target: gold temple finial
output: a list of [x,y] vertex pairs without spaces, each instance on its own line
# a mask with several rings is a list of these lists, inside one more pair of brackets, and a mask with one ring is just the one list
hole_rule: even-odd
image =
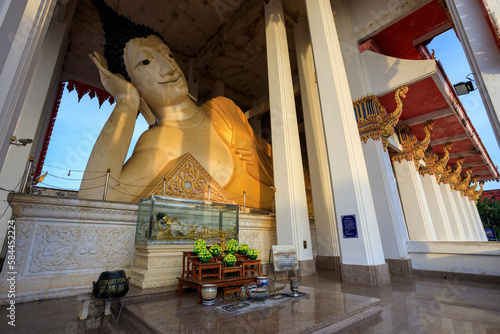
[[464,178],[460,178],[460,180],[456,183],[455,188],[455,190],[460,192],[462,197],[465,195],[465,192],[469,186],[470,181],[472,172],[473,171],[473,167],[469,167],[466,171],[466,177]]
[[416,169],[418,171],[420,167],[420,163],[419,161],[424,158],[425,152],[427,149],[430,142],[431,137],[430,130],[432,130],[434,124],[434,120],[429,120],[425,122],[424,127],[424,131],[426,135],[424,139],[421,141],[416,143],[413,147],[412,152]]
[[365,144],[370,137],[374,140],[379,140],[381,137],[380,124],[383,117],[386,116],[386,112],[379,99],[374,94],[370,94],[353,102],[353,106],[360,136],[360,138]]
[[424,152],[424,159],[426,166],[424,167],[419,170],[420,175],[424,176],[427,174],[431,175],[435,175],[434,163],[438,160],[438,158],[437,154],[433,152],[431,147],[427,147],[429,148]]
[[443,174],[446,174],[446,168],[450,155],[450,150],[454,143],[448,142],[446,144],[445,142],[443,149],[444,153],[445,153],[443,157],[434,163],[434,169],[436,177],[438,182],[441,183],[441,179]]
[[457,168],[454,171],[449,165],[447,168],[447,179],[445,183],[449,183],[450,185],[451,190],[454,190],[457,183],[462,169],[461,165],[465,159],[465,157],[461,156],[456,159]]
[[413,161],[413,157],[412,150],[416,142],[418,142],[415,136],[412,132],[412,129],[408,125],[404,124],[400,124],[395,127],[395,132],[401,145],[403,149],[401,152],[390,152],[391,162],[394,164],[396,161],[401,162],[402,160]]
[[474,194],[473,199],[476,205],[483,192],[483,186],[485,182],[486,181],[482,181],[479,183],[480,189],[481,190],[474,191]]
[[403,106],[401,98],[406,98],[406,94],[408,91],[408,86],[402,86],[397,90],[395,94],[396,106],[396,110],[392,113],[384,118],[380,123],[380,128],[382,139],[382,143],[385,152],[388,146],[388,138],[394,134],[394,129],[400,118],[402,111]]
[[477,175],[473,177],[473,182],[465,191],[465,195],[468,197],[470,201],[473,201],[473,198],[475,190],[476,189],[479,182],[479,175],[478,177]]

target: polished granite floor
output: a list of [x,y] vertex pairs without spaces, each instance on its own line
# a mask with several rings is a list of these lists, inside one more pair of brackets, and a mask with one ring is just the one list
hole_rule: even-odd
[[[111,317],[103,317],[94,321],[79,321],[77,315],[81,307],[81,302],[77,302],[75,297],[21,304],[16,305],[16,328],[7,325],[6,311],[3,306],[0,318],[0,333],[38,333],[43,334],[54,333],[136,333],[137,329],[133,325],[138,323],[133,314],[133,308],[147,312],[153,326],[142,328],[158,328],[164,333],[276,333],[280,331],[290,333],[299,332],[303,329],[314,324],[318,318],[335,309],[339,310],[350,303],[336,304],[328,299],[328,295],[337,292],[379,299],[378,305],[383,309],[380,316],[352,325],[339,333],[471,333],[500,334],[500,284],[416,277],[392,277],[392,284],[381,287],[366,287],[340,283],[336,272],[322,271],[316,275],[302,278],[302,286],[318,290],[318,295],[306,305],[290,304],[277,305],[278,310],[265,309],[245,317],[246,327],[241,326],[229,329],[213,319],[217,319],[219,311],[214,308],[195,304],[195,293],[187,293],[182,297],[177,297],[171,293],[161,293],[157,295],[138,296],[127,301],[128,310],[123,313],[118,325],[114,324]],[[279,313],[296,312],[297,318],[301,320],[302,327],[294,325],[292,321],[280,322]],[[181,321],[176,326],[171,326],[164,320],[172,315]],[[165,300],[169,306],[165,309]]]

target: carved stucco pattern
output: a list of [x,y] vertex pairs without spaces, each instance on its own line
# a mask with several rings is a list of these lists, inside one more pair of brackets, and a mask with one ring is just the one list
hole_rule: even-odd
[[137,219],[137,212],[125,212],[118,210],[89,209],[83,210],[79,207],[66,207],[62,208],[58,206],[57,210],[56,207],[51,205],[30,205],[22,207],[22,217],[49,217],[52,219],[67,219],[90,220],[102,220],[102,217],[106,217],[106,221],[125,222],[135,223]]
[[134,228],[130,227],[74,224],[70,225],[58,224],[39,224],[36,230],[31,259],[28,270],[30,274],[49,272],[63,272],[85,270],[107,269],[130,266],[133,254],[134,236]]
[[23,268],[26,268],[26,259],[28,255],[30,247],[31,242],[34,236],[36,223],[33,221],[21,219],[16,219],[16,269],[20,278],[23,274]]

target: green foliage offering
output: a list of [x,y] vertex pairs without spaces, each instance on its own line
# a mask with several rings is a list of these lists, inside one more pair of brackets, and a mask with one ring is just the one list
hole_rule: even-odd
[[249,250],[246,255],[251,259],[254,260],[258,257],[259,253],[256,249],[253,248]]
[[227,243],[226,248],[227,250],[227,246],[232,245],[236,246],[237,248],[239,243],[238,241],[234,239],[230,239]]
[[247,244],[241,243],[243,244],[240,244],[238,248],[238,252],[241,254],[246,255],[250,248],[249,247]]
[[214,244],[214,245],[210,247],[209,252],[210,250],[210,254],[211,252],[213,256],[219,256],[222,250],[220,246],[218,244]]
[[194,251],[195,253],[199,253],[201,250],[206,249],[206,243],[203,239],[199,239],[195,241],[194,246]]
[[212,254],[206,248],[201,248],[201,249],[198,254],[198,258],[199,257],[201,262],[204,263],[208,263],[212,258]]
[[224,257],[223,262],[228,266],[233,266],[237,260],[235,256],[231,254],[229,254]]
[[237,246],[233,244],[229,244],[227,245],[226,246],[226,252],[231,253],[229,254],[234,254],[237,250]]

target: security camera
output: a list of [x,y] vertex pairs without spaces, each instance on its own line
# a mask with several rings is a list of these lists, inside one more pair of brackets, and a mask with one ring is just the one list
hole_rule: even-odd
[[23,146],[27,146],[25,145],[30,144],[34,141],[31,139],[19,139],[19,144],[20,142]]

